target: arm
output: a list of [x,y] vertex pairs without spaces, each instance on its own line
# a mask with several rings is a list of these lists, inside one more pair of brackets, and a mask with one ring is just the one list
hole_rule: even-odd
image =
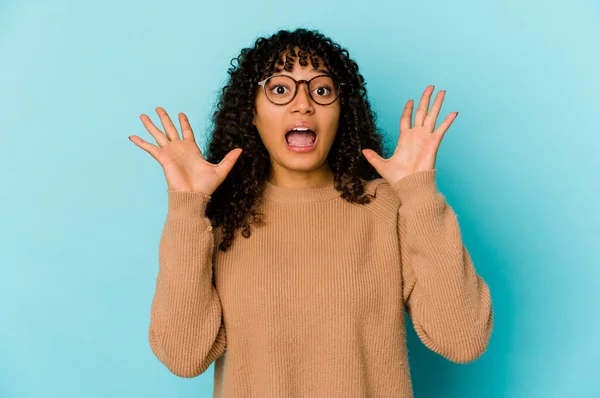
[[424,344],[433,351],[456,363],[466,363],[477,359],[486,350],[492,330],[493,315],[489,288],[475,270],[469,254],[462,242],[460,230],[456,215],[446,201],[445,197],[436,190],[435,170],[414,173],[395,183],[392,188],[401,200],[398,216],[398,230],[401,254],[404,302],[419,337]]
[[168,208],[167,219],[161,237],[159,247],[159,270],[156,282],[156,290],[151,307],[149,334],[149,342],[154,355],[173,373],[181,377],[194,377],[203,373],[226,350],[226,337],[222,319],[221,303],[212,281],[213,265],[214,236],[209,219],[205,217],[205,209],[210,196],[200,193],[168,190]]

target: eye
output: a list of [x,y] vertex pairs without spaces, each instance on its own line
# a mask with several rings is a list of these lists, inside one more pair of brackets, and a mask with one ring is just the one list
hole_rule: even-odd
[[326,86],[322,86],[317,88],[313,91],[315,92],[320,96],[325,96],[329,95],[332,91],[332,90],[330,87]]
[[[270,90],[272,93],[278,95],[282,95],[286,93],[286,90],[290,90],[288,88],[282,85],[274,85]],[[275,93],[274,91],[275,89]]]

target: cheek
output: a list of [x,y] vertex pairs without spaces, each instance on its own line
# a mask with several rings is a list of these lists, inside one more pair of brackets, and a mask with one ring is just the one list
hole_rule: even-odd
[[271,143],[276,143],[281,138],[280,133],[283,128],[282,121],[284,117],[280,108],[274,106],[270,103],[265,103],[259,98],[256,103],[256,107],[254,119],[256,127],[263,142],[267,146]]
[[327,118],[329,127],[328,129],[332,137],[334,137],[337,131],[339,126],[340,112],[339,110],[332,110],[331,114],[329,114]]

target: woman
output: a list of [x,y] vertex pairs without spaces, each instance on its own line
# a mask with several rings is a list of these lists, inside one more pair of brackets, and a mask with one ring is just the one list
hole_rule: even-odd
[[[432,85],[424,91],[411,128],[413,101],[408,101],[401,116],[399,144],[390,159],[381,158],[382,146],[366,94],[364,79],[346,51],[318,32],[300,29],[258,39],[253,48],[243,49],[219,100],[206,159],[199,149],[185,114],[179,113],[182,139],[164,109],[156,108],[166,136],[144,114],[140,118],[159,146],[132,137],[134,143],[151,154],[163,167],[168,185],[168,212],[159,247],[159,271],[150,315],[149,342],[156,357],[181,378],[198,376],[215,361],[215,397],[409,397],[413,395],[407,352],[404,307],[424,345],[457,364],[475,360],[487,349],[493,319],[489,288],[476,272],[462,240],[456,216],[436,186],[434,163],[440,140],[456,116],[455,112],[434,129],[445,91],[440,91],[428,113]],[[240,229],[243,238],[233,236]]]

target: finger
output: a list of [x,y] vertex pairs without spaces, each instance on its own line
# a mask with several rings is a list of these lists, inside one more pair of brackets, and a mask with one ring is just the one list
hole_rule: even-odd
[[165,145],[169,143],[169,139],[163,134],[163,132],[156,127],[148,116],[143,113],[140,118],[145,127],[159,145],[160,147],[164,147]]
[[179,119],[180,125],[182,132],[182,139],[195,141],[195,139],[191,126],[187,117],[184,113],[179,113]]
[[156,107],[156,111],[159,116],[162,125],[168,137],[171,141],[175,140],[179,140],[179,136],[177,131],[175,127],[167,113],[162,107]]
[[434,130],[436,123],[445,95],[446,90],[441,90],[437,94],[433,104],[429,113],[426,117],[423,125],[429,127],[431,133]]
[[375,168],[377,172],[381,175],[381,171],[385,162],[385,160],[374,151],[369,149],[363,149],[362,152],[365,157],[371,165]]
[[228,153],[218,164],[218,168],[222,170],[224,177],[228,174],[235,164],[237,160],[243,151],[241,148],[235,148]]
[[446,117],[446,118],[434,132],[434,134],[438,135],[443,136],[448,129],[452,123],[456,118],[458,114],[458,112],[453,112]]
[[430,84],[425,90],[420,100],[419,105],[415,114],[414,127],[419,127],[423,126],[424,120],[427,114],[429,107],[431,94],[432,94],[434,90],[434,86]]
[[219,162],[219,165],[228,164],[236,160],[242,152],[242,148],[236,148],[232,150]]
[[411,129],[412,110],[413,110],[414,101],[411,98],[405,105],[400,121],[400,132]]
[[145,141],[139,137],[138,137],[134,135],[129,137],[130,140],[139,147],[146,151],[158,161],[158,151],[161,149]]

